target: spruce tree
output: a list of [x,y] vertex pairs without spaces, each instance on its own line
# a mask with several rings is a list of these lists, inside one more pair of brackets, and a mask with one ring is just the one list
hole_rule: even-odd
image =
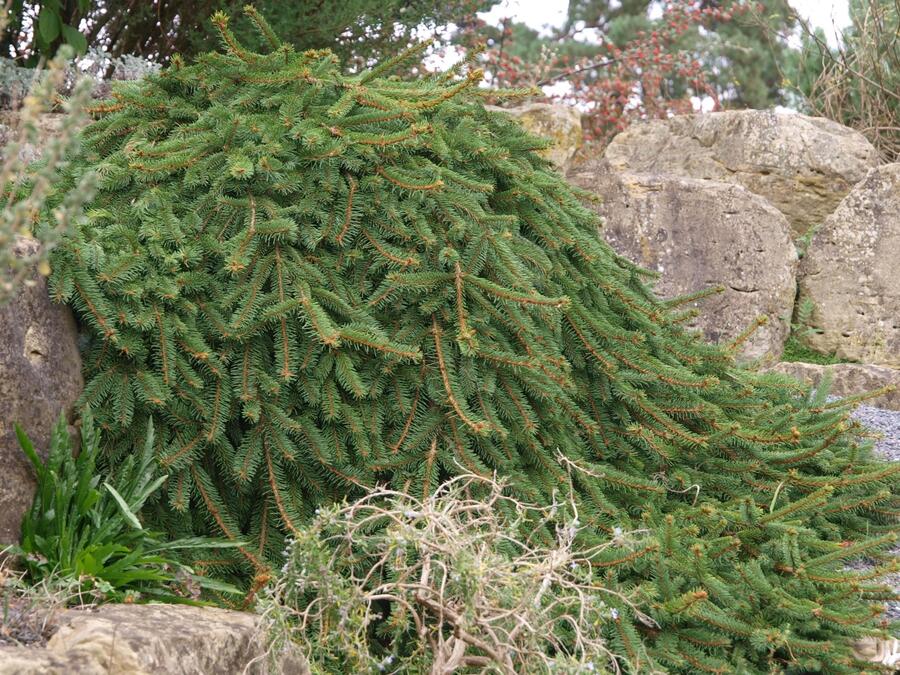
[[443,478],[463,472],[503,476],[518,499],[549,505],[571,481],[581,521],[600,539],[641,530],[639,540],[611,549],[595,570],[610,588],[629,593],[654,620],[641,623],[624,604],[612,612],[607,632],[612,651],[626,655],[630,672],[861,672],[850,651],[850,638],[878,633],[878,602],[891,594],[870,575],[844,571],[843,562],[862,555],[877,556],[896,538],[898,465],[877,462],[849,416],[853,402],[829,402],[784,376],[751,372],[734,365],[731,348],[708,345],[683,327],[684,312],[654,297],[651,275],[618,256],[597,236],[597,219],[572,188],[535,153],[543,144],[479,102],[479,73],[463,64],[442,75],[408,82],[390,76],[415,50],[358,75],[345,76],[329,51],[295,52],[250,11],[271,50],[254,54],[236,41],[223,14],[214,18],[225,49],[188,64],[181,61],[141,82],[117,84],[112,99],[97,106],[80,154],[58,192],[60,201],[86,171],[96,170],[101,187],[78,230],[54,255],[52,293],[75,308],[88,333],[85,399],[104,428],[114,466],[153,419],[159,462],[169,475],[167,503],[160,508],[169,527],[241,538],[244,563],[251,574],[278,560],[286,537],[321,505],[378,483],[425,495]]

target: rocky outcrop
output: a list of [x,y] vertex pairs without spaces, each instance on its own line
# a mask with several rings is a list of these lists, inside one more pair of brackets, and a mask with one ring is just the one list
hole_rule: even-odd
[[737,183],[768,200],[786,216],[796,236],[821,223],[856,183],[864,178],[868,170],[877,164],[877,152],[861,134],[828,119],[768,111],[745,110],[682,116],[636,124],[616,136],[606,150],[605,157],[616,171],[665,174]]
[[[16,422],[23,427],[39,452],[46,452],[51,430],[61,413],[71,417],[72,408],[82,389],[81,364],[77,345],[78,335],[72,313],[67,307],[53,304],[48,296],[46,278],[34,273],[31,286],[23,286],[11,302],[0,307],[0,465],[4,469],[0,478],[0,547],[18,540],[22,516],[31,504],[35,485],[32,470],[18,443],[13,426]],[[33,255],[39,243],[31,239],[18,238],[13,251],[20,256]]]
[[[185,675],[206,675],[214,673],[263,673],[264,641],[259,631],[259,617],[252,614],[208,607],[194,607],[178,605],[106,605],[94,610],[69,610],[61,616],[58,629],[45,648],[19,647],[0,647],[0,675],[154,675],[162,673]],[[277,671],[286,675],[307,675],[309,670],[304,658],[298,652],[282,655]]]
[[800,296],[811,300],[814,306],[811,325],[822,332],[804,338],[817,351],[837,355],[840,359],[900,367],[900,229],[900,163],[885,165],[871,171],[852,191],[817,231],[808,248],[801,265]]
[[536,102],[512,108],[500,108],[491,106],[491,109],[507,113],[517,120],[531,134],[552,140],[552,145],[540,153],[564,172],[571,167],[574,157],[583,144],[583,133],[580,114],[575,107]]
[[673,176],[618,174],[602,162],[583,166],[569,176],[575,184],[601,197],[595,208],[606,222],[600,231],[614,250],[637,264],[660,273],[656,289],[662,297],[669,298],[719,286],[725,291],[696,303],[701,313],[694,323],[711,341],[726,342],[736,337],[762,315],[769,320],[744,343],[741,353],[745,359],[778,358],[789,330],[789,319],[795,295],[796,253],[785,217],[765,200],[739,185]]
[[801,362],[782,362],[775,365],[772,370],[786,374],[817,387],[826,373],[831,380],[830,394],[841,397],[871,393],[884,388],[892,387],[892,389],[877,397],[865,401],[867,405],[893,410],[900,410],[900,370],[886,367],[867,364],[841,363],[829,365],[824,365]]

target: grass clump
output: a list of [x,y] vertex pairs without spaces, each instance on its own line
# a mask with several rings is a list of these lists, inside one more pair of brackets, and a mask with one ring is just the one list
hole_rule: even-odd
[[835,356],[822,353],[814,350],[802,342],[796,334],[792,333],[788,337],[785,343],[783,352],[781,357],[783,361],[792,362],[803,362],[824,365],[832,365],[846,362]]
[[37,580],[30,579],[25,571],[13,567],[11,558],[5,557],[0,564],[0,646],[43,646],[57,630],[59,614],[66,609],[72,607],[86,608],[92,606],[96,599],[92,593],[83,593],[80,583],[76,579],[47,576]]
[[809,298],[798,299],[794,313],[794,317],[791,323],[791,332],[785,342],[781,360],[789,362],[803,362],[824,365],[830,365],[846,362],[831,354],[826,354],[812,349],[808,343],[808,338],[822,332],[811,324],[816,304]]
[[182,602],[198,600],[203,589],[236,592],[232,587],[197,575],[178,558],[178,553],[234,545],[205,538],[195,538],[167,541],[157,532],[145,529],[137,515],[147,499],[159,489],[168,477],[156,477],[152,426],[148,431],[144,448],[128,457],[107,480],[103,480],[97,465],[100,458],[100,440],[88,409],[82,419],[80,452],[74,454],[65,418],[61,418],[52,433],[47,459],[42,460],[21,428],[15,427],[21,446],[35,469],[37,487],[32,507],[23,517],[21,543],[7,551],[18,556],[27,581],[35,585],[62,580],[76,588],[78,595],[113,601],[158,600]]
[[878,151],[884,162],[896,162],[900,157],[900,94],[900,2],[896,0],[868,0],[863,2],[851,2],[849,8],[850,26],[842,31],[836,47],[831,46],[821,32],[813,30],[809,22],[793,12],[804,32],[801,66],[818,75],[812,81],[800,87],[811,113],[829,118],[858,131],[866,137]]

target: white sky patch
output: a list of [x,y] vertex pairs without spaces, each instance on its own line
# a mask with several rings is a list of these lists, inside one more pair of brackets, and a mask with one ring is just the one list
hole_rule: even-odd
[[[493,25],[499,25],[502,19],[507,18],[524,23],[544,35],[549,35],[553,28],[561,27],[567,17],[568,0],[503,0],[488,12],[480,14],[481,18]],[[790,0],[791,5],[814,26],[822,28],[831,42],[836,42],[835,33],[850,24],[848,0]],[[654,3],[650,10],[654,17],[661,16],[662,8],[661,3]]]
[[544,35],[549,35],[553,28],[557,28],[563,24],[567,16],[568,8],[568,0],[502,0],[489,11],[478,15],[488,23],[494,25],[499,25],[504,18],[509,18],[515,21],[524,23]]
[[848,0],[790,0],[790,4],[815,27],[822,28],[831,44],[837,44],[839,32],[850,25],[850,21]]
[[716,106],[716,102],[712,97],[708,96],[699,97],[697,96],[692,96],[690,100],[694,110],[698,112],[712,112]]

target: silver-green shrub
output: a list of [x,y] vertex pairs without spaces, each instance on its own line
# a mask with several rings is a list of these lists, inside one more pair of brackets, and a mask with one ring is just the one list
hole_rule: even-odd
[[[93,194],[93,177],[88,173],[81,181],[80,189],[70,192],[56,209],[53,227],[41,224],[49,221],[39,216],[52,192],[59,172],[65,168],[67,155],[73,151],[78,141],[78,131],[87,121],[87,104],[90,98],[91,83],[86,78],[75,85],[69,98],[62,100],[57,94],[65,78],[68,60],[74,55],[71,49],[65,48],[45,68],[34,70],[28,93],[22,98],[20,110],[9,115],[9,123],[2,128],[6,141],[0,149],[0,289],[0,306],[12,298],[22,284],[30,284],[35,267],[42,275],[49,275],[48,254],[80,214],[83,205]],[[42,117],[51,109],[61,113],[59,127],[52,135],[42,129]],[[19,237],[35,237],[40,244],[23,256],[21,247],[14,246]],[[32,162],[39,153],[40,161]]]
[[[551,508],[531,507],[503,494],[503,484],[467,474],[447,482],[424,500],[393,490],[374,490],[356,502],[320,509],[311,523],[295,530],[287,548],[285,565],[259,601],[273,664],[299,644],[315,673],[419,672],[568,673],[606,672],[618,659],[602,636],[603,628],[618,620],[619,610],[631,605],[629,598],[605,588],[593,567],[600,553],[617,547],[626,552],[641,544],[642,533],[616,533],[605,543],[589,549],[578,544],[579,523],[577,506],[563,495]],[[555,540],[532,540],[521,535],[528,522],[536,533],[556,532]]]

